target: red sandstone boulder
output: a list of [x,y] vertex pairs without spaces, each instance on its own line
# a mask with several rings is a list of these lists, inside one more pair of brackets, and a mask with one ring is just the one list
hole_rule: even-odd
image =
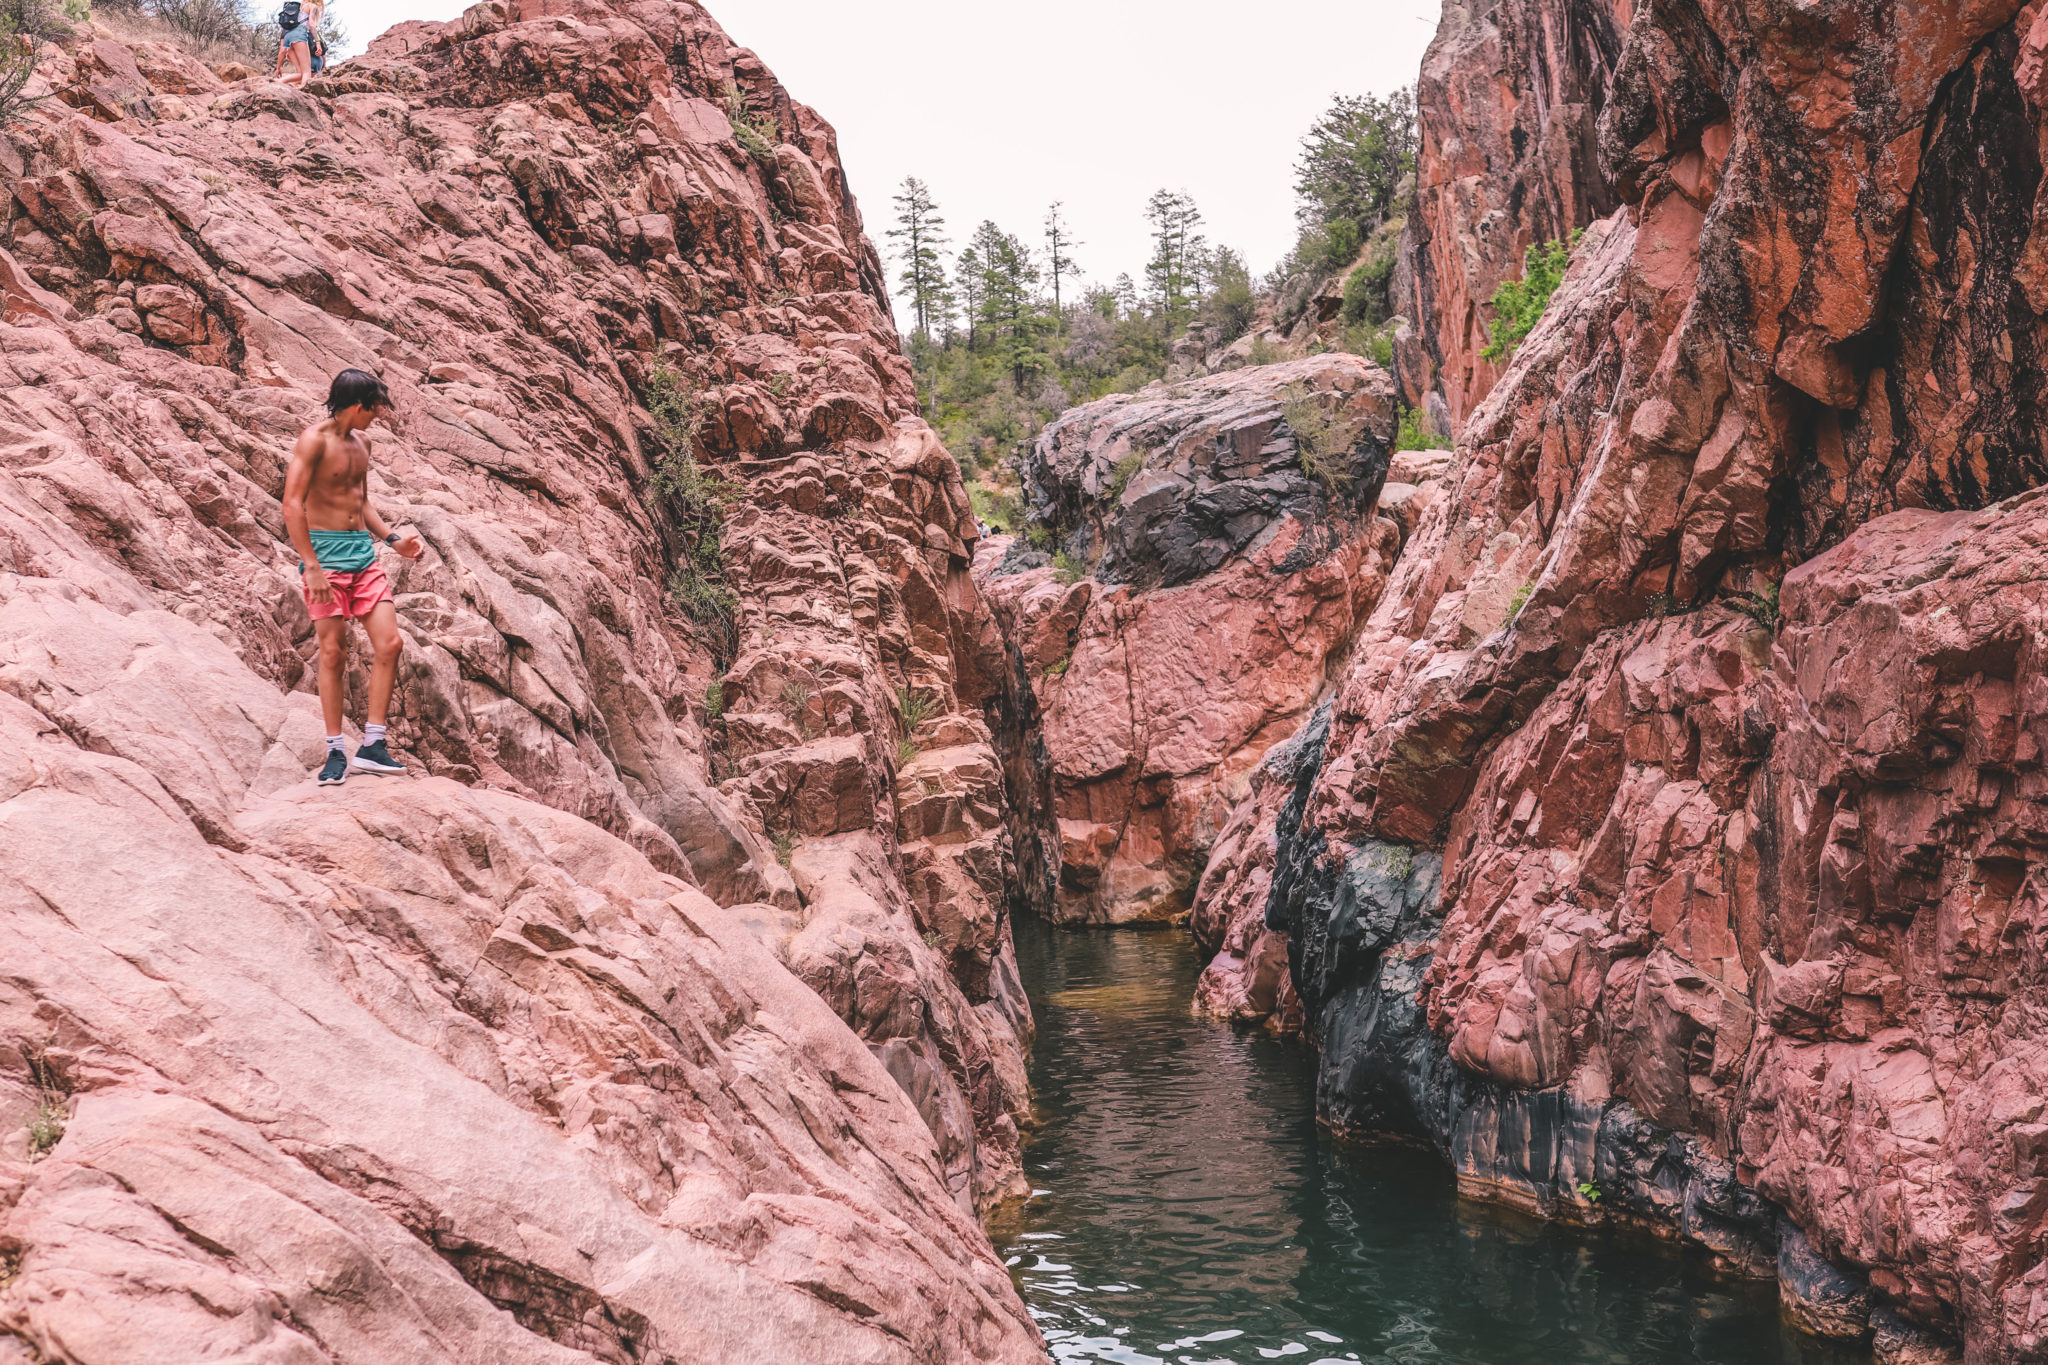
[[[1153,388],[1072,410],[1040,435],[1026,470],[1041,527],[1056,526],[1069,554],[1093,558],[1093,575],[1070,582],[1020,541],[980,559],[977,572],[1034,677],[1051,764],[1061,843],[1059,918],[1114,922],[1184,914],[1205,858],[1263,752],[1294,729],[1325,686],[1327,659],[1342,652],[1377,591],[1400,543],[1395,524],[1373,515],[1394,423],[1390,387],[1384,374],[1355,356],[1331,355]],[[1304,473],[1301,442],[1285,417],[1289,402],[1302,422],[1320,412]],[[1316,441],[1341,443],[1318,466]]]

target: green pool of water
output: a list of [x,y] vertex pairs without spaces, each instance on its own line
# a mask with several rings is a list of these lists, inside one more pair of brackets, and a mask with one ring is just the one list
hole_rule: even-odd
[[1642,1235],[1565,1229],[1458,1198],[1448,1171],[1427,1154],[1334,1141],[1314,1124],[1312,1058],[1305,1048],[1192,1018],[1186,1009],[1200,964],[1185,936],[1175,932],[1059,931],[1029,920],[1017,926],[1019,957],[1040,1028],[1032,1068],[1041,1125],[1027,1139],[1025,1164],[1035,1195],[998,1219],[991,1233],[1058,1361],[1430,1363],[1434,1365],[1676,1365],[1861,1365],[1869,1356],[1816,1343],[1781,1326],[1774,1286],[1716,1277],[1701,1258]]

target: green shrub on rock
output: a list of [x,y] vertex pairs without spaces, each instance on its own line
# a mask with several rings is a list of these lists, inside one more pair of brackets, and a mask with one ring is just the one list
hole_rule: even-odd
[[1525,253],[1523,278],[1500,283],[1489,302],[1496,314],[1490,326],[1492,341],[1480,353],[1485,360],[1500,361],[1510,357],[1539,321],[1569,264],[1570,246],[1561,239],[1532,244]]

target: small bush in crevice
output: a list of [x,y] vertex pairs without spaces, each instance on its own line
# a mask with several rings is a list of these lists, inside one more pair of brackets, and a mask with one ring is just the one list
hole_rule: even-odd
[[1430,450],[1444,448],[1447,443],[1435,429],[1423,408],[1411,407],[1404,411],[1396,435],[1393,447],[1394,452],[1414,450]]
[[705,477],[695,458],[695,445],[708,414],[704,397],[686,375],[664,360],[653,363],[642,387],[642,400],[652,422],[654,434],[663,451],[653,463],[653,484],[655,492],[693,503],[716,495],[710,485],[719,481]]
[[937,706],[931,694],[903,686],[897,692],[897,715],[904,734],[908,736],[936,712]]
[[740,148],[765,166],[774,166],[776,146],[780,140],[780,127],[772,116],[753,114],[747,105],[745,95],[734,82],[726,81],[722,89],[724,108]]
[[1780,586],[1776,583],[1767,583],[1762,589],[1749,593],[1738,602],[1738,610],[1775,635],[1781,620],[1780,597]]
[[26,1058],[35,1094],[35,1105],[26,1126],[30,1161],[36,1161],[47,1155],[63,1137],[67,1120],[65,1104],[69,1091],[43,1050],[39,1048],[28,1053]]
[[671,574],[668,584],[668,594],[670,602],[689,619],[697,624],[730,628],[737,614],[738,604],[737,593],[713,576],[693,556]]
[[664,361],[653,364],[641,391],[660,453],[652,463],[651,489],[672,518],[680,543],[668,586],[670,600],[690,621],[720,629],[722,645],[737,614],[738,596],[726,582],[721,531],[727,503],[738,493],[737,485],[706,472],[698,464],[694,448],[706,416],[706,400],[685,375]]
[[796,840],[793,832],[786,829],[771,831],[773,846],[777,863],[786,870],[791,866]]
[[1045,668],[1042,675],[1048,679],[1064,678],[1072,662],[1072,656],[1071,652]]
[[1531,245],[1525,252],[1523,277],[1500,283],[1489,302],[1495,315],[1490,325],[1491,341],[1481,352],[1482,358],[1495,362],[1510,358],[1543,315],[1568,266],[1571,248],[1581,234],[1575,230],[1569,243],[1556,239]]
[[781,689],[781,696],[793,722],[803,739],[808,740],[813,737],[808,717],[808,706],[814,694],[813,689],[802,680],[792,679],[784,682]]
[[1070,586],[1088,575],[1086,567],[1064,550],[1054,553],[1053,562],[1056,579],[1062,586]]
[[723,680],[713,679],[707,686],[704,698],[704,708],[708,722],[717,722],[723,717],[727,703]]
[[1510,598],[1508,606],[1507,624],[1512,626],[1518,619],[1533,592],[1534,584],[1533,580],[1521,585]]
[[1144,463],[1144,452],[1132,451],[1120,459],[1113,469],[1108,488],[1108,500],[1113,503],[1120,501],[1131,480]]
[[1377,850],[1373,865],[1376,870],[1399,880],[1405,880],[1411,875],[1414,865],[1414,857],[1412,848],[1400,845],[1383,845]]
[[1323,484],[1328,493],[1337,497],[1348,490],[1351,478],[1346,459],[1359,437],[1362,421],[1341,414],[1319,399],[1315,391],[1296,383],[1282,393],[1281,414],[1295,437],[1299,460],[1304,473]]

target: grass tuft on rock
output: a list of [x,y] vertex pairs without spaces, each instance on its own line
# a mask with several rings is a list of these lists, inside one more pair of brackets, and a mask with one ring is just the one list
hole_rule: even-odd
[[1346,459],[1360,436],[1363,420],[1344,415],[1305,384],[1293,384],[1282,392],[1281,413],[1296,440],[1297,452],[1304,474],[1321,483],[1330,495],[1339,496],[1349,490],[1351,478]]

